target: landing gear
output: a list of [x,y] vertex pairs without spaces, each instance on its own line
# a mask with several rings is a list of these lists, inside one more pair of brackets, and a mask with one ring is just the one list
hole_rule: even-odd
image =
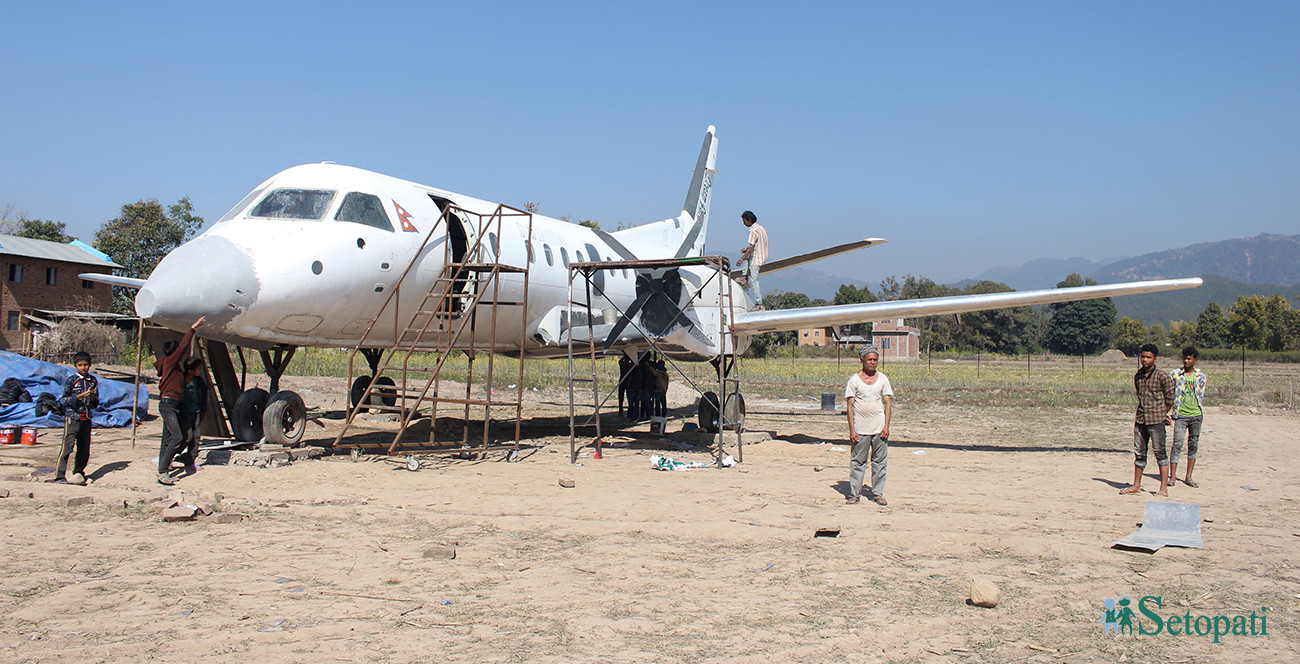
[[[698,417],[699,428],[704,432],[715,433],[720,429],[719,409],[719,400],[717,394],[711,391],[703,394],[699,403]],[[729,430],[735,428],[743,433],[746,412],[746,408],[743,396],[739,393],[734,393],[727,396],[725,409],[723,413]]]
[[270,380],[271,392],[258,388],[248,389],[239,394],[231,411],[232,429],[236,439],[247,442],[261,441],[265,435],[266,442],[292,447],[299,445],[305,431],[306,417],[305,403],[298,393],[286,390],[279,390],[279,380],[295,352],[296,347],[261,352],[262,361]]
[[375,386],[368,399],[369,404],[376,405],[394,406],[397,401],[395,383],[391,377],[381,376],[376,380],[372,377],[377,371],[383,349],[360,349],[371,369],[371,375],[357,377],[352,383],[349,393],[349,408],[356,408],[362,397],[370,386],[372,380],[376,381]]
[[305,431],[306,417],[305,403],[299,394],[291,391],[279,391],[270,397],[263,414],[262,421],[263,432],[268,442],[291,447],[299,445]]

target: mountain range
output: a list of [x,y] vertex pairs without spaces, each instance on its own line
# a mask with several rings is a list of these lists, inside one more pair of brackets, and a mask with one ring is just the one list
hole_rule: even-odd
[[[1262,234],[1254,237],[1202,243],[1132,257],[1112,258],[1096,261],[1078,257],[1063,259],[1039,258],[1017,265],[995,267],[972,278],[947,284],[959,288],[983,280],[1001,282],[1017,290],[1052,288],[1071,273],[1078,273],[1101,283],[1202,276],[1206,283],[1198,289],[1122,297],[1114,299],[1119,315],[1139,319],[1148,324],[1166,324],[1178,320],[1194,320],[1211,301],[1218,302],[1226,311],[1239,296],[1282,294],[1289,298],[1300,298],[1300,235]],[[813,298],[831,299],[839,285],[845,283],[877,289],[878,285],[840,277],[805,268],[794,268],[763,277],[764,289],[802,292]]]

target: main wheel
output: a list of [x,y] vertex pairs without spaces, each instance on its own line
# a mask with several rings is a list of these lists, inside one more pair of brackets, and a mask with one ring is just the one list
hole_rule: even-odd
[[351,408],[355,408],[360,401],[365,391],[369,386],[373,376],[365,375],[356,378],[351,386],[349,394],[350,399],[349,403]]
[[266,390],[259,388],[254,388],[242,392],[237,399],[232,410],[232,425],[236,439],[247,442],[254,442],[260,440],[263,434],[263,416],[269,397]]
[[299,445],[305,431],[306,417],[305,402],[296,392],[282,390],[271,396],[267,404],[262,418],[263,430],[268,442],[291,447]]
[[737,426],[740,432],[744,432],[744,426],[746,411],[745,402],[743,396],[739,393],[735,393],[727,396],[724,410],[725,422],[729,425],[733,425]]
[[397,398],[395,384],[394,380],[387,376],[380,376],[374,380],[374,388],[371,392],[370,399],[370,404],[376,406],[383,405],[391,408],[397,404]]
[[702,395],[699,403],[698,414],[698,420],[699,428],[703,431],[711,433],[718,431],[719,421],[719,401],[717,395],[712,392],[707,392]]

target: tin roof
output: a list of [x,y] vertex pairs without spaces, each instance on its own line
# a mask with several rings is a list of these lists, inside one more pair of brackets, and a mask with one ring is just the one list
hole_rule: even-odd
[[0,235],[0,255],[9,255],[43,259],[110,268],[121,268],[122,266],[93,254],[89,251],[73,244],[65,244],[43,240],[7,235]]

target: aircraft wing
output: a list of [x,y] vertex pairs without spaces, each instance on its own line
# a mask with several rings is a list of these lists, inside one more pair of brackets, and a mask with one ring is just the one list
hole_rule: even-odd
[[146,280],[142,279],[98,273],[84,273],[77,275],[82,279],[89,281],[110,284],[116,286],[128,288],[138,289],[142,287]]
[[740,333],[751,334],[871,322],[900,318],[910,318],[1101,298],[1199,287],[1202,283],[1201,278],[1189,278],[1013,292],[968,295],[933,298],[749,312],[736,316],[735,330]]
[[[855,250],[884,244],[887,240],[879,238],[869,238],[847,243],[815,251],[766,263],[761,266],[759,270],[760,276],[773,272],[797,266]],[[732,278],[737,278],[743,274],[743,270],[734,270],[730,273]]]

